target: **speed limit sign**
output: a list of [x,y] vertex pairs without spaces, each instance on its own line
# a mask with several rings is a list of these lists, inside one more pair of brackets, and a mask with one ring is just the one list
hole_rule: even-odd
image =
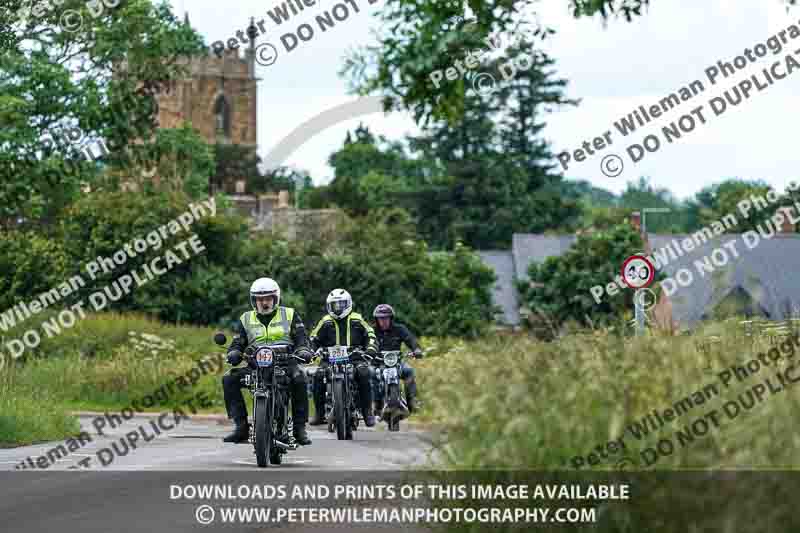
[[633,255],[627,259],[623,264],[621,273],[623,281],[632,289],[640,289],[648,287],[653,282],[655,275],[655,270],[651,262],[643,256],[639,255]]

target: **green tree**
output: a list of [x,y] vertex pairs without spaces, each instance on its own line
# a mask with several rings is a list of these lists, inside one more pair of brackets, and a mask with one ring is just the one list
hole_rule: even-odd
[[564,81],[553,77],[552,60],[543,54],[537,54],[524,42],[512,43],[505,50],[505,60],[495,59],[488,68],[498,71],[504,61],[522,63],[517,60],[526,54],[531,66],[508,83],[489,94],[468,91],[464,98],[463,114],[450,121],[438,121],[426,127],[421,137],[413,139],[412,148],[420,151],[422,159],[432,160],[446,171],[448,178],[441,183],[450,190],[431,191],[436,201],[426,201],[424,205],[433,207],[433,211],[420,213],[420,220],[425,234],[430,235],[435,245],[448,247],[460,240],[472,247],[480,249],[507,248],[514,232],[540,232],[550,229],[569,227],[575,223],[579,213],[577,202],[561,197],[560,176],[554,172],[553,158],[548,145],[539,138],[544,124],[538,120],[543,109],[576,103],[563,96]]
[[[213,148],[188,124],[183,124],[180,128],[158,129],[153,142],[134,147],[146,160],[155,162],[153,169],[158,177],[158,187],[171,192],[181,191],[193,198],[207,197],[210,193],[209,184],[215,165]],[[153,189],[155,185],[149,176],[139,174],[139,185],[145,189]]]
[[216,167],[212,179],[213,189],[222,190],[225,184],[241,179],[245,179],[247,191],[263,192],[263,184],[264,178],[258,167],[261,160],[253,148],[245,146],[230,144],[216,144],[214,147]]
[[639,233],[628,224],[620,224],[607,229],[581,234],[571,248],[562,255],[549,257],[541,263],[532,263],[528,269],[529,281],[518,283],[521,305],[540,320],[547,320],[559,325],[571,321],[586,325],[600,325],[614,323],[628,310],[632,309],[633,290],[624,290],[612,296],[604,295],[599,305],[590,293],[591,287],[598,285],[605,287],[619,276],[622,265],[629,256],[643,249],[643,243]]
[[[501,35],[527,28],[533,36],[543,38],[556,31],[544,20],[541,25],[535,2],[528,0],[470,0],[466,2],[410,2],[406,0],[384,0],[379,16],[381,31],[379,45],[366,46],[351,52],[346,61],[342,72],[349,77],[354,88],[361,94],[382,93],[386,109],[405,109],[413,112],[418,121],[458,114],[464,103],[464,80],[441,84],[437,88],[431,81],[430,76],[432,72],[453,66],[456,59],[463,60],[467,50],[473,49],[492,35]],[[622,17],[628,21],[641,15],[650,2],[646,0],[567,0],[564,4],[575,17],[591,17],[599,14],[603,22],[613,17]],[[463,22],[467,5],[475,18],[469,25]],[[797,0],[785,0],[788,5],[795,5]]]
[[[4,2],[11,10],[0,9],[4,49],[0,56],[0,87],[3,127],[0,136],[0,217],[22,216],[33,219],[53,220],[60,209],[78,195],[82,184],[95,182],[103,167],[79,157],[79,145],[67,150],[55,150],[48,140],[59,128],[78,128],[86,142],[105,140],[111,150],[103,162],[121,169],[133,166],[133,151],[126,149],[129,145],[149,140],[155,127],[155,93],[184,75],[178,58],[203,50],[202,39],[190,28],[178,22],[165,2],[155,6],[148,0],[130,0],[95,17],[84,0],[65,0],[55,7],[52,2],[41,17],[29,15],[31,3],[19,1]],[[73,32],[61,30],[61,16],[67,10],[75,10],[82,16],[83,26]]]
[[737,219],[737,225],[727,231],[734,233],[741,233],[755,228],[759,224],[773,215],[778,206],[777,204],[769,204],[766,209],[760,210],[753,206],[745,218],[737,206],[741,201],[747,199],[751,196],[763,197],[773,188],[765,182],[758,180],[751,181],[733,178],[706,187],[696,194],[696,201],[698,208],[700,221],[704,226],[725,216],[731,214]]

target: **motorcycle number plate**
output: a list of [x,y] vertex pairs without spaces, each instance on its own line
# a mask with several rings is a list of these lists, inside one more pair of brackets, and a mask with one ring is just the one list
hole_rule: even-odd
[[273,362],[273,351],[268,348],[260,348],[256,353],[256,362],[259,367],[265,367],[272,366]]
[[348,359],[347,346],[334,346],[329,348],[328,352],[329,358],[329,362],[333,363],[337,363],[347,361]]
[[395,368],[386,368],[383,373],[384,377],[386,380],[397,379],[397,369]]

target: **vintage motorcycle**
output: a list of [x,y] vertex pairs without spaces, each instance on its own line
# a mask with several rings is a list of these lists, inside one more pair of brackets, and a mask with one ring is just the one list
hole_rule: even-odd
[[353,440],[353,430],[357,430],[359,424],[358,405],[358,388],[355,382],[355,367],[350,360],[351,355],[356,355],[368,358],[361,349],[345,346],[334,346],[317,350],[317,355],[326,358],[329,364],[323,377],[326,391],[325,404],[329,432],[336,431],[338,440]]
[[[246,348],[243,355],[250,371],[245,377],[245,383],[253,396],[253,422],[250,426],[250,441],[253,445],[258,466],[264,468],[269,463],[275,465],[281,464],[283,455],[289,451],[296,450],[298,446],[293,436],[292,418],[289,413],[289,379],[283,367],[290,358],[302,359],[293,354],[292,345],[285,343],[257,343]],[[225,334],[217,333],[213,339],[216,344],[224,346],[228,343]]]
[[[408,417],[410,413],[404,397],[400,391],[400,377],[401,365],[404,357],[401,351],[383,351],[372,361],[375,366],[375,378],[376,392],[381,391],[382,402],[376,402],[381,420],[386,420],[389,430],[394,432],[399,431],[399,422]],[[411,353],[405,356],[412,356]]]

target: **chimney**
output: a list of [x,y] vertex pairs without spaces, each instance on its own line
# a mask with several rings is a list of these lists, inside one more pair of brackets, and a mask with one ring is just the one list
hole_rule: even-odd
[[277,208],[289,208],[289,190],[280,190],[278,194],[278,203]]
[[791,222],[791,219],[797,220],[791,215],[793,215],[791,206],[777,208],[777,211],[783,215],[783,220],[779,229],[778,228],[778,233],[783,234],[795,234],[795,224]]
[[632,226],[641,234],[641,213],[638,211],[634,211],[631,215],[630,221]]

